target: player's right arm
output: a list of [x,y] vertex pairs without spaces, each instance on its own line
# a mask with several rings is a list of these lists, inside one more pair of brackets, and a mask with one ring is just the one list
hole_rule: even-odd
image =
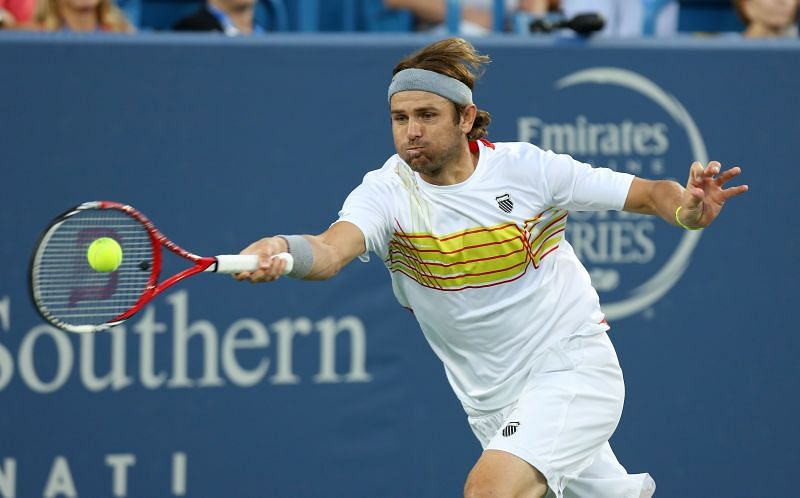
[[[366,244],[364,236],[360,229],[353,224],[345,221],[341,221],[332,225],[328,230],[317,236],[307,235],[302,236],[310,245],[312,257],[311,269],[308,274],[301,278],[307,280],[322,280],[330,278],[337,274],[343,267],[359,255],[366,251]],[[240,253],[259,255],[260,268],[256,271],[240,273],[233,276],[238,280],[247,280],[254,283],[271,281],[281,277],[286,262],[273,256],[282,252],[291,252],[286,240],[282,237],[265,237],[251,244]]]

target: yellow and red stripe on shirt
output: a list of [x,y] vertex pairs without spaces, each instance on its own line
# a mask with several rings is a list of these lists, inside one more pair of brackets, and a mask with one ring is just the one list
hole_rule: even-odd
[[427,233],[405,233],[398,224],[389,246],[387,265],[392,272],[400,272],[422,285],[434,289],[450,291],[492,286],[513,281],[525,274],[530,267],[538,268],[543,258],[555,250],[563,238],[568,212],[551,207],[520,225],[512,222],[489,227],[478,227],[440,236]]

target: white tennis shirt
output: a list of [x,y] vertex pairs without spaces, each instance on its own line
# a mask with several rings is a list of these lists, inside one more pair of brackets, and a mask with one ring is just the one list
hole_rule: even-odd
[[618,210],[623,207],[633,176],[577,162],[569,156],[544,151],[529,143],[491,143],[484,140],[477,142],[479,161],[470,178],[456,185],[436,186],[426,182],[397,155],[390,157],[380,169],[367,173],[362,182],[347,198],[337,220],[353,223],[364,233],[367,251],[360,259],[367,261],[369,251],[382,258],[391,275],[394,294],[401,305],[413,311],[430,345],[444,365],[449,382],[463,405],[477,410],[494,410],[508,405],[518,397],[530,372],[531,359],[554,341],[571,334],[607,329],[596,291],[592,288],[589,275],[564,238],[568,210]]

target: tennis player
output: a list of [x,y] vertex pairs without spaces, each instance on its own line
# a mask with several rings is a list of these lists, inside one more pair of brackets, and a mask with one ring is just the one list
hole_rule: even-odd
[[448,380],[467,413],[469,424],[485,450],[466,479],[465,497],[538,497],[623,498],[652,496],[656,485],[648,474],[630,474],[619,464],[608,442],[620,419],[624,395],[623,378],[596,291],[592,288],[589,276],[564,237],[568,211],[621,210],[659,216],[669,223],[692,231],[710,225],[727,200],[748,190],[746,185],[724,189],[724,184],[740,173],[739,167],[722,171],[719,162],[691,164],[686,188],[672,181],[652,181],[584,164],[526,143],[490,143],[485,136],[490,117],[473,103],[472,88],[488,57],[478,54],[468,42],[453,37],[433,44],[399,62],[387,91],[396,153],[379,169],[368,173],[346,199],[337,221],[321,235],[279,235],[258,240],[242,252],[260,255],[261,269],[235,277],[259,283],[279,278],[285,263],[271,256],[287,250],[295,257],[291,277],[313,280],[330,278],[356,257],[366,261],[370,252],[379,256],[388,268],[397,301],[414,313],[431,347],[443,362]]

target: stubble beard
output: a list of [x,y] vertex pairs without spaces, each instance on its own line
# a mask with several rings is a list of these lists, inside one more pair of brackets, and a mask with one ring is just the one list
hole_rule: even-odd
[[[401,158],[407,163],[412,170],[422,175],[430,177],[436,177],[450,164],[454,163],[458,158],[460,151],[460,142],[461,134],[457,133],[448,147],[441,151],[427,151],[413,158],[407,151],[400,153]],[[427,148],[430,145],[420,144]]]

